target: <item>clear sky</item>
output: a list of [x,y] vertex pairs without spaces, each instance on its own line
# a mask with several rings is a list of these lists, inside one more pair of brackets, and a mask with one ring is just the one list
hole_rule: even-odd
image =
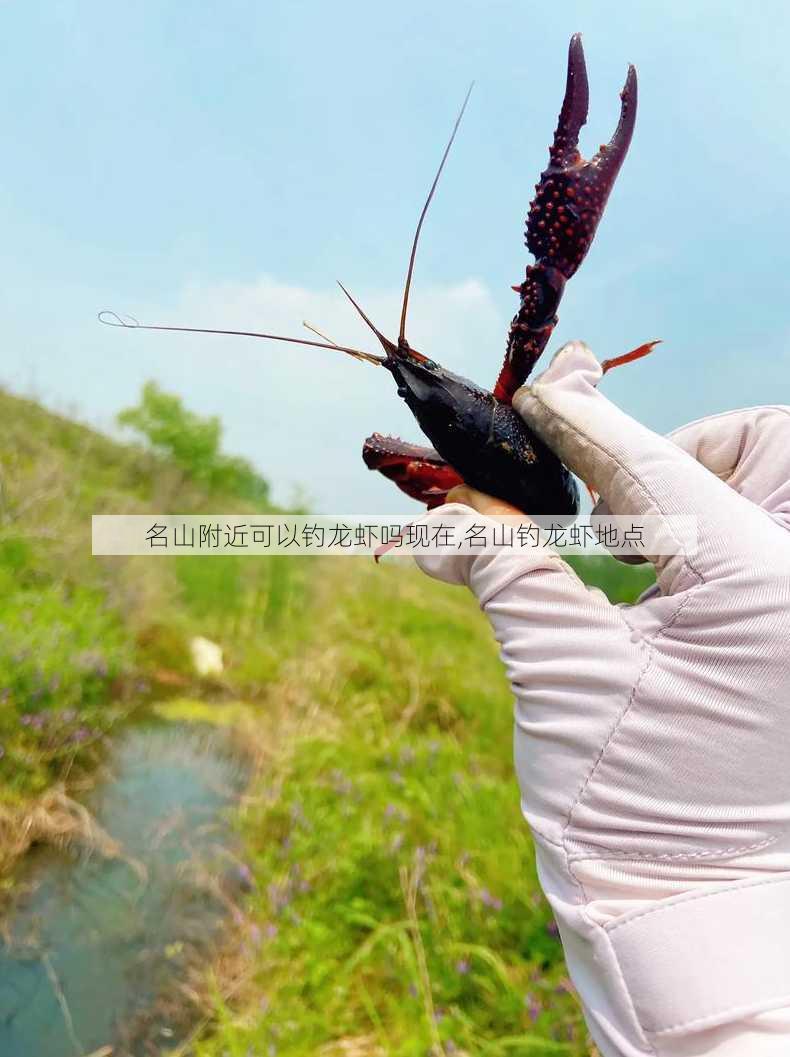
[[407,252],[417,215],[467,84],[477,84],[423,235],[415,278],[409,334],[413,344],[456,371],[493,385],[524,266],[523,219],[546,155],[563,92],[567,41],[574,30],[584,33],[592,102],[581,145],[588,155],[612,133],[627,62],[639,68],[640,106],[635,137],[592,251],[566,291],[553,347],[572,337],[585,339],[602,358],[654,337],[665,339],[652,358],[606,377],[605,391],[659,431],[724,408],[790,400],[790,217],[788,187],[790,168],[790,7],[780,0],[646,3],[507,0],[391,3],[225,0],[218,4],[165,0],[0,0],[0,131],[0,315],[3,325],[0,383],[108,429],[117,410],[135,401],[143,380],[154,378],[200,412],[222,415],[228,449],[252,457],[284,501],[300,486],[324,512],[408,512],[417,508],[361,463],[360,444],[371,430],[421,436],[387,373],[327,352],[250,341],[108,330],[95,322],[98,309],[111,308],[153,321],[299,332],[305,317],[341,341],[370,343],[334,285],[336,277],[348,284],[384,331],[394,335]]

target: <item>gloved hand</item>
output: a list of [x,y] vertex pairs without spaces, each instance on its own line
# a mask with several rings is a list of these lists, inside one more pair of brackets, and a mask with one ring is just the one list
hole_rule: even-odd
[[[614,515],[691,514],[698,518],[699,545],[695,555],[653,556],[658,584],[633,606],[612,606],[601,592],[586,588],[566,564],[549,550],[421,557],[417,563],[433,577],[470,586],[491,621],[515,696],[515,758],[524,815],[532,828],[541,883],[556,915],[568,965],[592,1035],[604,1057],[788,1057],[790,1053],[790,508],[790,407],[765,407],[714,416],[662,438],[633,420],[596,390],[602,369],[586,346],[573,342],[562,349],[545,372],[515,395],[514,407],[570,468],[599,493]],[[510,512],[502,504],[468,492],[461,494],[489,515]],[[455,504],[426,514],[428,521],[454,513],[482,521],[465,506]]]

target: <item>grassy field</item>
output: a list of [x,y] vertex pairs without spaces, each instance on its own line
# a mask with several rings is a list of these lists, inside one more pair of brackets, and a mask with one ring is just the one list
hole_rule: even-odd
[[199,486],[175,465],[138,446],[120,444],[84,426],[48,412],[35,403],[0,391],[0,856],[0,865],[24,848],[16,839],[26,813],[42,796],[94,762],[113,726],[152,699],[178,692],[214,698],[231,692],[229,685],[201,682],[194,674],[188,643],[195,634],[222,641],[232,673],[232,691],[255,701],[272,680],[283,655],[278,632],[287,625],[289,642],[299,637],[288,612],[301,596],[306,567],[298,561],[279,559],[256,563],[232,556],[197,558],[93,558],[90,553],[90,515],[96,513],[191,512],[212,509],[250,509],[234,497]]
[[[512,762],[512,703],[488,624],[467,592],[431,582],[402,559],[376,566],[368,559],[92,559],[89,552],[89,515],[95,512],[194,511],[242,506],[198,487],[172,465],[140,448],[121,444],[0,392],[0,866],[25,849],[11,836],[76,775],[88,770],[113,726],[154,701],[168,700],[173,714],[208,717],[221,703],[258,762],[238,819],[249,898],[235,912],[242,941],[206,972],[201,1020],[183,1053],[196,1057],[484,1055],[592,1055],[578,1011],[549,909],[536,884],[530,837],[520,815]],[[647,572],[588,558],[578,566],[582,575],[620,600],[630,600],[650,580]],[[201,682],[191,670],[188,642],[197,633],[221,642],[229,665],[222,681]],[[45,824],[31,839],[47,839]]]
[[[254,885],[244,925],[246,940],[232,975],[215,980],[213,1023],[191,1051],[200,1057],[247,1057],[251,1054],[394,1055],[592,1055],[565,968],[552,917],[536,883],[530,838],[521,817],[512,765],[512,703],[488,624],[467,592],[434,583],[400,561],[381,568],[355,559],[324,562],[305,618],[312,628],[309,639],[272,689],[265,737],[268,753],[241,820]],[[582,571],[621,600],[631,599],[650,577],[605,560],[586,560]]]

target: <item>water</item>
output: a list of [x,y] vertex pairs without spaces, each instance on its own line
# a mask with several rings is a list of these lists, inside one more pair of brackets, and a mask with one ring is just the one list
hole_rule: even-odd
[[151,1055],[174,1043],[185,1028],[185,999],[174,1000],[174,982],[186,979],[190,966],[206,961],[224,932],[243,875],[233,855],[234,842],[227,811],[245,784],[241,766],[221,741],[188,727],[165,725],[121,734],[109,757],[110,774],[85,802],[103,828],[123,847],[122,858],[108,859],[96,854],[43,849],[30,854],[19,882],[26,888],[9,920],[7,942],[0,944],[0,1057],[82,1057],[111,1045],[113,1057]]

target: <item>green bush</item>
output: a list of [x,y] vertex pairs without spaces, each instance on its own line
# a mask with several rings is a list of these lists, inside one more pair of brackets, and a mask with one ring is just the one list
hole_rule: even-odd
[[140,403],[119,413],[117,422],[139,433],[157,453],[170,459],[195,483],[212,491],[220,492],[257,504],[266,504],[269,500],[269,484],[245,458],[223,454],[220,449],[222,426],[218,417],[202,417],[184,407],[182,400],[177,396],[163,391],[154,381],[148,381],[143,387]]

